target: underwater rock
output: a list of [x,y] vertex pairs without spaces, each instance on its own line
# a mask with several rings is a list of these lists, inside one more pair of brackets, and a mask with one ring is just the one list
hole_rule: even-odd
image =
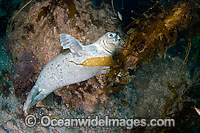
[[[65,88],[60,88],[62,89],[55,90],[55,94],[61,96],[65,104],[68,104],[75,108],[82,108],[86,111],[91,113],[92,112],[93,112],[96,107],[96,106],[98,103],[102,103],[106,101],[107,97],[104,92],[103,89],[103,84],[101,84],[99,83],[103,81],[98,81],[98,80],[95,76],[87,81],[71,85],[66,86]],[[99,80],[101,80],[100,77]]]
[[[190,77],[190,73],[189,69],[186,69],[183,74],[180,70],[181,69],[183,60],[177,57],[172,57],[174,58],[170,58],[164,59],[156,58],[152,63],[151,65],[146,65],[142,67],[139,68],[135,73],[135,78],[136,79],[132,80],[132,83],[136,89],[136,93],[138,94],[138,98],[137,105],[135,109],[135,116],[137,117],[148,118],[161,118],[165,113],[176,112],[178,107],[181,111],[181,104],[183,104],[183,99],[178,101],[179,103],[180,104],[175,107],[173,106],[172,110],[166,112],[165,108],[168,108],[167,101],[169,99],[173,100],[174,93],[170,87],[171,86],[173,86],[178,96],[182,96],[184,92],[187,88],[187,86],[185,86],[185,82],[187,84],[192,84]],[[184,84],[180,84],[180,83],[184,83]]]
[[11,86],[9,82],[9,79],[10,81],[12,77],[12,73],[11,75],[13,68],[12,56],[7,52],[6,52],[5,48],[4,48],[2,43],[2,39],[0,39],[0,91],[3,97],[8,97],[9,93],[10,93],[9,88]]
[[15,93],[17,96],[21,96],[21,93],[25,91],[24,89],[28,87],[30,88],[30,85],[32,85],[34,72],[38,70],[36,70],[37,61],[38,60],[34,59],[33,54],[26,51],[25,50],[23,54],[20,58],[20,59],[15,62],[14,67],[16,74],[16,78],[15,76],[14,83]]
[[13,66],[12,67],[13,64],[11,59],[12,59],[11,55],[9,55],[6,51],[3,46],[3,42],[1,38],[0,41],[0,71],[8,72],[11,71]]
[[0,76],[0,93],[1,93],[3,97],[8,97],[8,96],[10,92],[9,88],[10,86],[8,82],[5,78],[4,76],[6,76],[4,75],[2,76]]
[[20,75],[24,80],[25,80],[29,79],[32,75],[33,73],[34,67],[37,63],[37,61],[33,58],[33,54],[29,53],[30,52],[25,51],[21,57],[17,62],[15,65],[15,70],[16,74]]
[[[38,60],[39,66],[42,67],[46,64],[57,55],[60,53],[61,49],[60,50],[59,33],[66,33],[71,35],[82,42],[84,45],[86,41],[90,44],[95,41],[101,36],[107,32],[105,31],[120,31],[116,27],[118,21],[111,18],[112,13],[106,6],[104,9],[107,14],[105,19],[97,15],[100,10],[94,10],[91,6],[91,2],[87,1],[82,2],[74,1],[76,8],[78,12],[73,18],[69,18],[67,4],[60,5],[58,0],[54,3],[50,0],[43,2],[32,3],[28,12],[24,11],[20,12],[20,13],[13,24],[14,30],[8,33],[9,40],[14,42],[10,45],[14,59],[21,57],[23,50],[31,51]],[[92,22],[94,21],[102,21],[96,27]],[[48,10],[43,10],[44,7],[48,7]],[[42,16],[39,18],[38,20],[38,16]],[[54,8],[51,9],[52,5]]]

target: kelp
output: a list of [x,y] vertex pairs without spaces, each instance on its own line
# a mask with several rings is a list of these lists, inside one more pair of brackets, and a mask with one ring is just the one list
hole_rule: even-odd
[[28,1],[21,9],[20,7],[20,10],[10,19],[9,23],[9,27],[11,27],[13,23],[14,20],[21,11],[30,4],[33,0]]
[[66,4],[69,10],[69,18],[73,18],[76,13],[77,15],[77,11],[74,3],[73,0],[52,0],[48,6],[44,7],[43,6],[40,12],[38,15],[37,23],[41,18],[42,16],[45,17],[49,14],[53,13],[53,10],[54,12],[56,6],[61,6]]
[[[51,0],[49,3],[49,5],[45,7],[42,7],[38,15],[38,17],[36,21],[39,22],[42,17],[46,17],[49,13],[51,15],[55,9],[56,6],[62,6],[63,4],[67,4],[67,6],[69,10],[69,18],[73,18],[76,13],[77,15],[78,11],[76,9],[75,5],[73,1],[74,0]],[[32,2],[33,2],[33,0],[29,0],[31,1],[28,1],[25,5],[21,7],[17,13],[10,19],[9,24],[9,28],[11,28],[15,18],[19,15],[21,11],[25,8]]]
[[[175,45],[177,41],[181,38],[188,40],[188,47],[185,60],[183,63],[184,65],[187,61],[190,50],[191,44],[191,38],[199,34],[199,17],[198,13],[199,9],[199,5],[194,1],[188,2],[179,2],[175,5],[171,7],[166,7],[159,10],[160,12],[158,13],[154,11],[158,11],[151,8],[151,13],[145,12],[145,15],[141,17],[134,21],[134,25],[133,23],[129,25],[129,29],[125,38],[125,44],[123,44],[122,48],[119,54],[114,56],[116,58],[116,62],[117,66],[112,67],[110,73],[107,74],[109,78],[108,77],[108,82],[113,81],[119,74],[124,75],[120,77],[128,77],[128,69],[135,69],[140,64],[149,63],[154,59],[156,55],[165,56],[166,52],[168,48]],[[156,3],[154,7],[158,8]],[[124,84],[123,80],[121,84]]]
[[[196,103],[196,106],[199,105],[199,98],[195,98],[199,96],[197,96],[193,97],[192,94],[194,93],[198,93],[199,86],[200,82],[200,74],[199,72],[194,80],[192,85],[189,85],[185,82],[181,82],[175,85],[176,86],[171,86],[169,83],[169,89],[173,94],[173,96],[172,97],[167,99],[166,104],[166,108],[164,109],[162,118],[172,118],[176,120],[176,125],[175,127],[167,128],[158,129],[156,130],[163,131],[173,132],[192,131],[192,130],[195,131],[200,125],[200,120],[198,115],[194,108]],[[181,94],[180,94],[177,92],[176,91],[182,87],[184,87],[183,93]],[[172,108],[176,108],[177,111],[175,112],[172,111]],[[180,107],[180,103],[182,104]],[[181,106],[181,110],[180,108]]]
[[73,1],[74,0],[61,0],[61,4],[64,3],[62,4],[67,4],[67,6],[69,10],[69,18],[73,18],[76,13],[77,15],[78,11],[76,9],[75,5]]
[[191,41],[189,37],[188,44],[188,45],[186,49],[185,48],[186,54],[184,61],[183,60],[181,71],[184,72],[185,68],[186,63],[187,64],[189,56],[191,49]]
[[171,12],[168,12],[169,9],[166,9],[156,16],[150,16],[149,18],[145,19],[143,18],[138,20],[137,24],[136,25],[137,27],[133,29],[132,28],[130,29],[126,38],[125,50],[122,50],[122,54],[127,58],[126,65],[129,68],[135,68],[138,63],[145,60],[150,61],[158,54],[165,55],[166,50],[170,47],[176,44],[176,41],[180,38],[178,37],[183,37],[186,39],[192,36],[198,28],[194,27],[199,23],[199,17],[197,12],[198,8],[197,6],[195,9],[195,3],[189,2],[181,2],[174,6]]

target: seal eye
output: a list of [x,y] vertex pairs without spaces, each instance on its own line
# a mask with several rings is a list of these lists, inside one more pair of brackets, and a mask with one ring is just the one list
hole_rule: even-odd
[[116,36],[112,33],[108,34],[109,39],[110,38],[114,38],[112,37]]

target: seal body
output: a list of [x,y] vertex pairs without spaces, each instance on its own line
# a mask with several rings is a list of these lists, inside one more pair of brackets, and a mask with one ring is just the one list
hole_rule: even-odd
[[108,32],[93,44],[86,46],[82,45],[78,40],[67,34],[61,34],[60,37],[61,46],[65,49],[70,49],[65,52],[58,55],[45,66],[39,75],[37,80],[28,97],[24,105],[23,111],[26,111],[35,104],[43,99],[52,92],[57,89],[67,85],[77,83],[88,79],[94,76],[102,71],[106,67],[108,67],[108,64],[112,61],[110,60],[115,50],[115,49],[119,47],[120,41],[120,37],[116,33],[112,32]]
[[49,88],[48,90],[54,90],[57,88],[59,88],[69,84],[72,84],[86,80],[94,76],[101,71],[104,66],[96,66],[90,67],[92,66],[85,66],[80,64],[89,58],[97,56],[99,57],[104,56],[101,54],[98,55],[98,54],[91,52],[89,52],[81,53],[85,55],[84,57],[74,56],[74,54],[70,52],[66,52],[60,54],[51,61],[44,67],[37,80],[35,85],[37,85],[40,89],[44,89]]

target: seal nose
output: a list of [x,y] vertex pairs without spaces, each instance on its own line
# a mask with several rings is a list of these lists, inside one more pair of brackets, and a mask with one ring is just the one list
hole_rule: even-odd
[[119,42],[121,41],[121,40],[119,35],[117,34],[116,33],[115,40]]

